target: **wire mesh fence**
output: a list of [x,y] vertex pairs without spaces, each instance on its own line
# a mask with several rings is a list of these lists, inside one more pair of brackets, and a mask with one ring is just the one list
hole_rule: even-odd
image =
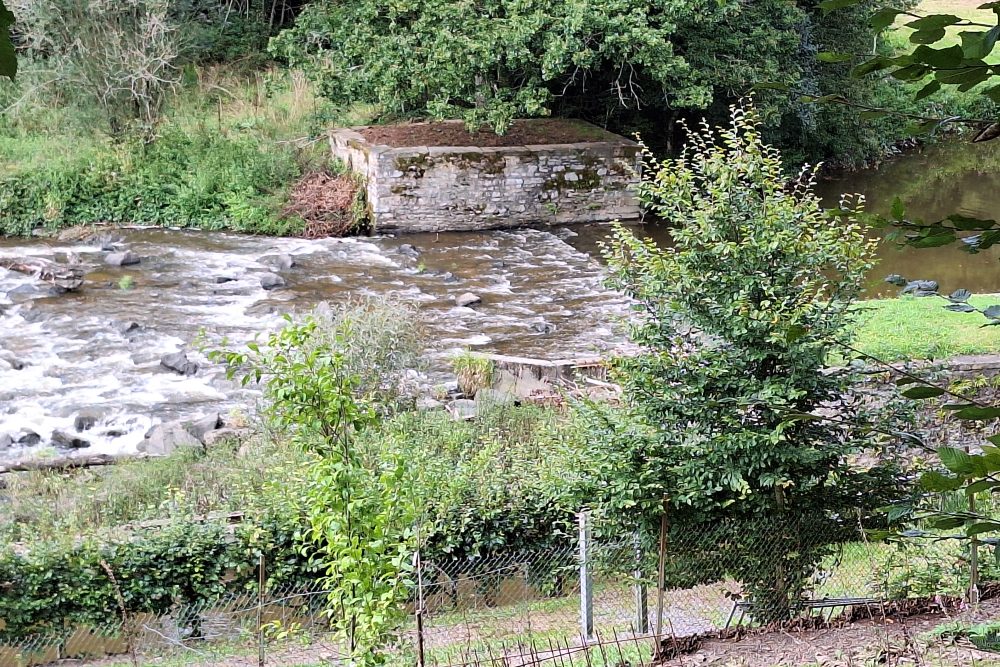
[[[885,545],[868,543],[861,531],[846,529],[839,534],[777,527],[720,524],[690,529],[672,528],[657,536],[594,534],[583,514],[580,532],[551,548],[533,551],[501,551],[479,559],[422,561],[415,572],[413,595],[406,607],[408,620],[390,654],[404,664],[472,664],[491,653],[533,655],[537,664],[585,644],[604,641],[626,642],[632,651],[668,637],[673,641],[734,626],[764,625],[782,616],[827,618],[876,604],[887,591],[894,563]],[[107,623],[98,628],[67,625],[62,632],[0,640],[0,667],[29,667],[65,658],[104,659],[103,665],[147,665],[169,657],[173,664],[309,666],[332,663],[343,652],[329,628],[326,590],[271,589],[266,595],[241,593],[195,604],[177,603],[168,613],[148,614],[109,610]]]

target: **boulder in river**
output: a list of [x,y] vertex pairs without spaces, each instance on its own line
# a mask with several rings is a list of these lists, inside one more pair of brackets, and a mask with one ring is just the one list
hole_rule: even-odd
[[467,292],[462,294],[461,294],[454,297],[454,301],[458,307],[471,307],[482,303],[481,297],[471,292]]
[[195,375],[198,370],[198,365],[188,359],[187,355],[182,351],[163,356],[160,361],[160,365],[168,369],[185,376]]
[[267,290],[271,290],[283,287],[286,285],[285,280],[279,275],[272,273],[263,273],[260,278],[260,284],[263,289]]
[[231,274],[221,274],[214,277],[214,284],[222,284],[238,280],[236,276]]
[[295,258],[288,254],[281,253],[283,254],[269,255],[265,256],[260,259],[261,263],[264,263],[274,267],[280,271],[286,271],[291,269],[296,266]]
[[116,324],[115,327],[119,334],[126,337],[137,332],[141,329],[141,325],[134,321],[124,321]]
[[0,434],[0,452],[10,448],[13,443],[13,440],[9,434]]
[[70,434],[60,430],[57,430],[52,433],[51,442],[53,446],[65,449],[81,449],[91,446],[89,441],[74,434]]
[[139,264],[140,260],[139,256],[132,252],[125,250],[127,251],[116,252],[112,252],[106,255],[104,259],[105,263],[109,265],[118,267]]
[[41,441],[41,436],[33,431],[27,430],[21,432],[15,440],[16,443],[21,446],[33,446],[38,445]]
[[102,417],[100,413],[93,411],[80,411],[74,418],[74,427],[77,432],[82,432],[92,429]]
[[10,352],[5,352],[0,355],[0,370],[8,368],[12,370],[22,370],[26,364],[12,353]]
[[207,434],[220,428],[223,423],[219,413],[211,413],[211,414],[191,420],[185,420],[181,422],[183,427],[196,438],[201,442],[204,442]]
[[166,456],[181,448],[192,447],[202,447],[202,443],[194,436],[179,422],[169,422],[155,426],[147,433],[145,438],[137,447],[138,451],[153,456]]
[[403,244],[398,247],[398,252],[403,255],[410,257],[417,257],[420,255],[420,251],[412,244]]

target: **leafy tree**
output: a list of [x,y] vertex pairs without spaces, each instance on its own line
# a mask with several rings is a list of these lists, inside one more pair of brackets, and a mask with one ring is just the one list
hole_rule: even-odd
[[[693,132],[680,159],[647,163],[639,195],[658,216],[673,224],[671,247],[660,247],[619,226],[606,252],[615,286],[634,299],[641,316],[630,332],[644,352],[616,361],[613,375],[623,388],[624,412],[593,411],[598,482],[613,513],[643,520],[650,531],[658,521],[663,496],[669,498],[671,520],[695,532],[712,532],[720,546],[734,550],[735,575],[749,590],[759,621],[786,619],[800,597],[817,562],[866,509],[895,491],[885,484],[884,469],[858,470],[847,463],[847,455],[878,444],[864,418],[862,400],[852,389],[853,373],[826,367],[830,352],[851,338],[852,306],[872,265],[873,246],[856,220],[861,203],[845,201],[835,220],[827,217],[812,189],[814,171],[805,171],[789,185],[778,151],[764,143],[756,110],[736,107],[728,128]],[[818,418],[827,411],[836,411],[836,422]]]
[[10,29],[14,21],[14,16],[4,5],[3,1],[0,0],[0,76],[4,76],[13,79],[16,74],[17,66],[16,56],[13,43],[11,36]]
[[[271,52],[310,74],[325,96],[342,105],[362,101],[378,105],[385,114],[464,118],[471,125],[487,124],[502,133],[515,117],[555,115],[587,118],[625,133],[641,130],[661,147],[673,148],[673,121],[696,112],[725,115],[728,103],[762,81],[787,85],[788,91],[761,91],[756,101],[769,124],[782,123],[782,140],[827,154],[838,149],[856,125],[834,124],[833,113],[798,104],[798,94],[839,89],[844,73],[815,67],[816,48],[863,48],[869,37],[865,31],[846,31],[819,16],[814,0],[741,2],[696,0],[609,0],[501,2],[497,0],[416,0],[408,2],[317,0],[304,9],[294,26],[271,41]],[[869,7],[888,0],[868,0]]]
[[384,663],[386,645],[393,637],[402,615],[402,604],[408,596],[415,515],[411,473],[402,456],[391,458],[366,457],[356,442],[357,434],[376,425],[379,419],[374,402],[375,390],[354,367],[357,340],[353,336],[350,310],[333,320],[309,316],[298,322],[289,317],[287,326],[268,337],[265,345],[250,344],[248,352],[217,352],[211,356],[225,360],[231,375],[244,370],[243,382],[264,382],[271,421],[291,440],[313,455],[300,503],[310,527],[306,537],[326,575],[330,623],[344,640],[351,665],[374,665]]

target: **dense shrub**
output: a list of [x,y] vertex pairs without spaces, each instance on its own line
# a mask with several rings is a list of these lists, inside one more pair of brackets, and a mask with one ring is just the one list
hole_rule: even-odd
[[296,150],[290,146],[273,144],[251,134],[217,132],[206,129],[187,130],[169,126],[151,143],[133,140],[118,144],[98,143],[87,150],[65,154],[22,169],[15,168],[0,178],[0,234],[25,234],[38,225],[49,228],[103,222],[166,225],[277,234],[295,232],[302,221],[279,215],[288,189],[301,172]]
[[[852,337],[852,304],[861,293],[874,249],[855,220],[857,211],[846,201],[837,218],[826,215],[812,189],[813,175],[804,171],[790,187],[777,150],[763,142],[755,109],[735,107],[729,127],[692,132],[682,158],[649,164],[639,194],[658,215],[675,224],[670,247],[661,247],[619,226],[607,250],[612,284],[636,300],[640,314],[631,325],[631,337],[644,352],[616,360],[612,374],[622,387],[623,411],[593,409],[592,457],[607,505],[626,523],[653,533],[664,510],[675,521],[700,532],[711,526],[728,526],[722,542],[737,545],[729,570],[755,600],[757,620],[786,618],[820,560],[851,524],[893,490],[891,465],[851,466],[850,456],[879,447],[880,440],[863,413],[864,400],[852,389],[858,378],[849,371],[827,369],[828,358]],[[818,530],[828,541],[810,538]]]
[[405,412],[382,426],[365,445],[385,453],[404,454],[418,472],[419,493],[424,509],[421,531],[422,559],[440,563],[482,560],[497,552],[529,551],[567,545],[567,535],[575,530],[575,516],[580,504],[569,460],[578,432],[571,416],[552,409],[531,407],[493,406],[472,422],[454,421],[447,412]]

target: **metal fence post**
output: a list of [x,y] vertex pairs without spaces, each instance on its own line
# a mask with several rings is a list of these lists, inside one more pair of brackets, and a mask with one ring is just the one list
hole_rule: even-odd
[[635,633],[640,634],[645,634],[649,632],[649,626],[647,588],[642,567],[643,553],[640,533],[637,529],[634,535],[635,563],[636,567],[633,573],[635,581],[634,585],[635,603]]
[[579,535],[579,560],[580,574],[581,632],[584,640],[589,640],[593,638],[593,586],[590,559],[591,536],[589,511],[585,510],[578,513]]

